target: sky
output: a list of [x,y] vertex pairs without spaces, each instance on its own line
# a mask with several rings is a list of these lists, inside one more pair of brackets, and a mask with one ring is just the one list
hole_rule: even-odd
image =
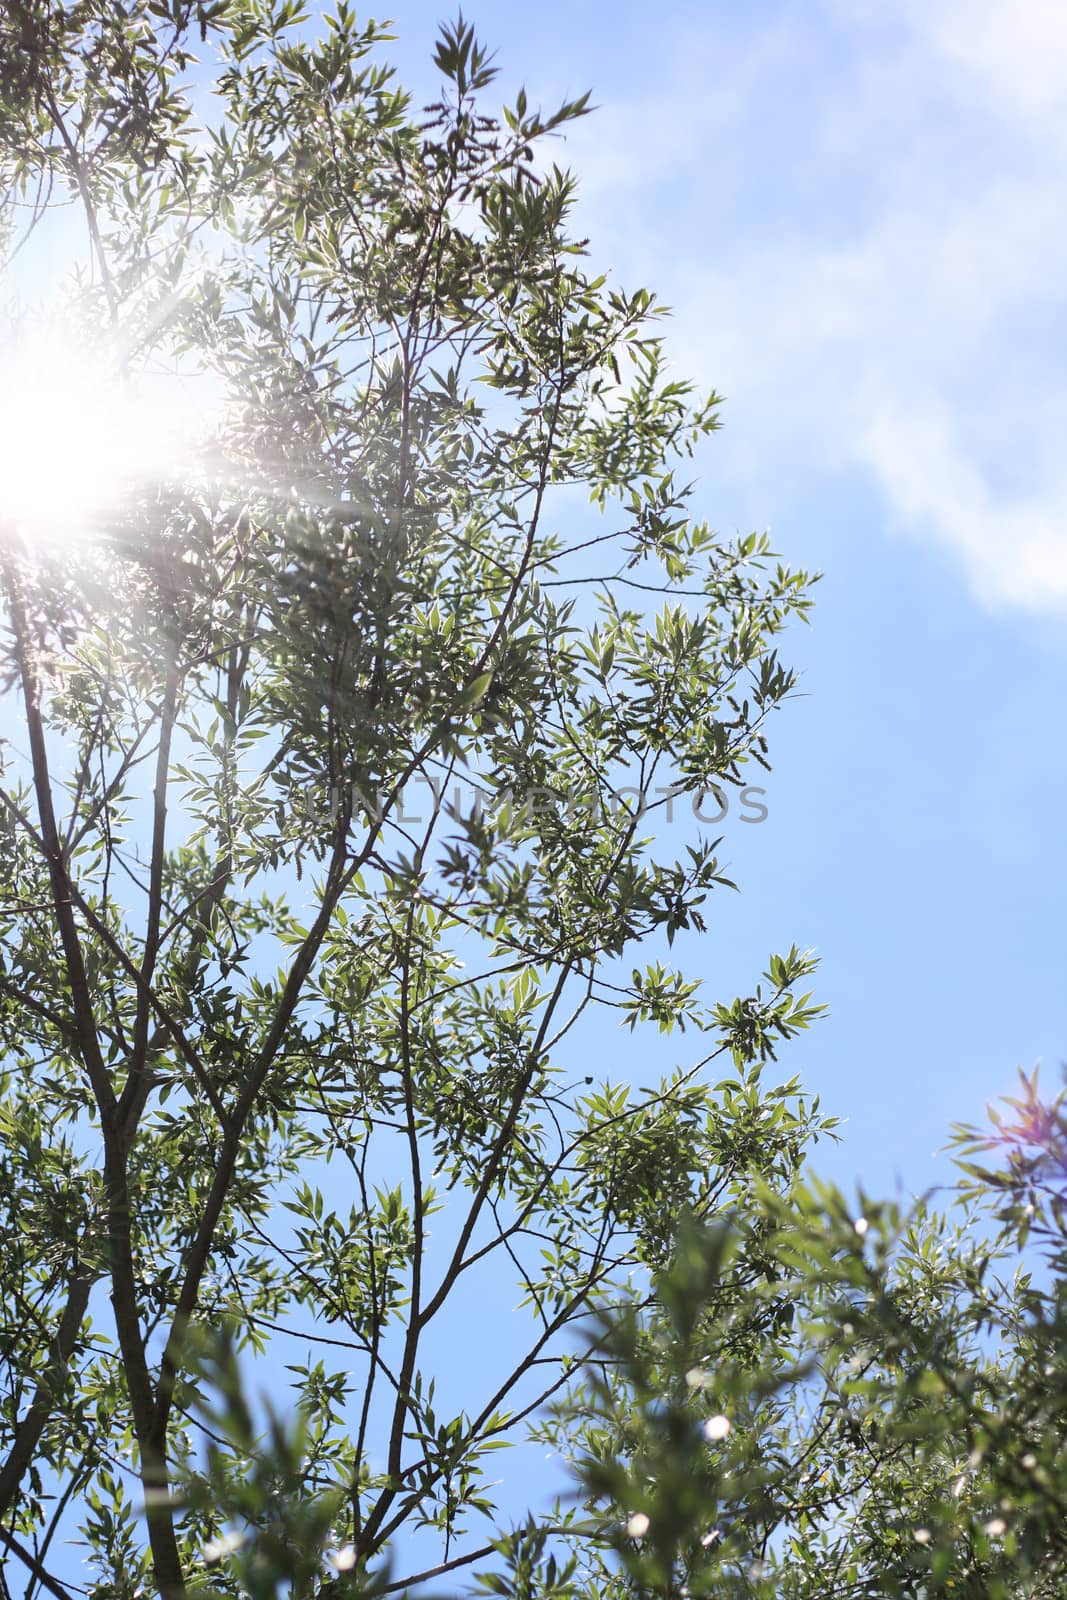
[[[794,626],[782,654],[801,671],[798,696],[773,721],[765,821],[746,825],[736,809],[723,825],[725,866],[741,889],[715,900],[706,935],[684,942],[680,958],[711,1000],[749,992],[770,954],[796,944],[820,955],[815,987],[828,1017],[780,1053],[778,1076],[797,1075],[843,1123],[837,1147],[819,1146],[815,1168],[845,1184],[909,1195],[952,1180],[944,1147],[953,1121],[982,1121],[988,1103],[1039,1063],[1051,1088],[1067,1053],[1064,703],[1067,691],[1067,7],[1038,0],[804,0],[804,4],[666,0],[658,10],[614,0],[542,0],[536,7],[468,0],[467,15],[497,57],[503,98],[522,84],[547,109],[590,88],[597,111],[571,130],[557,155],[580,178],[579,222],[594,262],[630,288],[646,284],[675,309],[667,344],[678,374],[726,395],[722,429],[699,455],[696,508],[725,534],[767,529],[787,562],[822,571],[812,627]],[[401,81],[433,98],[432,43],[445,6],[397,0],[392,55]],[[646,1033],[625,1047],[629,1071],[644,1048],[664,1067],[666,1045]],[[452,1357],[468,1357],[460,1329]]]
[[[1067,766],[1061,727],[1067,675],[1067,7],[1046,0],[838,0],[667,0],[657,11],[625,0],[542,0],[536,7],[468,0],[466,13],[500,70],[490,97],[512,101],[520,83],[547,110],[590,89],[595,112],[571,127],[554,152],[579,178],[578,219],[592,262],[627,287],[647,286],[674,309],[666,341],[677,374],[726,395],[722,428],[697,458],[694,509],[725,535],[767,529],[786,562],[822,572],[812,628],[794,627],[781,653],[802,674],[797,697],[773,722],[766,822],[746,826],[736,809],[724,826],[726,865],[742,892],[719,897],[708,933],[679,951],[709,1000],[750,992],[770,953],[796,944],[820,955],[816,992],[829,1016],[781,1054],[781,1074],[796,1074],[843,1123],[839,1147],[820,1149],[817,1166],[841,1182],[913,1194],[952,1177],[943,1148],[954,1120],[982,1121],[986,1105],[1039,1063],[1051,1087],[1067,1054],[1062,826]],[[438,95],[431,49],[448,0],[395,0],[389,57],[418,104]],[[646,1037],[656,1067],[674,1063]]]
[[[580,178],[579,221],[594,261],[628,286],[650,286],[675,310],[667,342],[678,373],[725,394],[724,427],[698,459],[697,509],[725,534],[767,528],[787,561],[823,572],[812,629],[794,628],[782,655],[802,671],[798,697],[775,720],[765,823],[729,822],[724,850],[742,891],[719,902],[707,934],[684,953],[711,998],[748,991],[770,952],[795,942],[820,954],[817,994],[830,1015],[780,1058],[843,1124],[837,1149],[821,1148],[816,1164],[828,1177],[911,1194],[952,1178],[943,1148],[953,1121],[983,1121],[986,1105],[1039,1063],[1051,1088],[1067,1050],[1063,708],[1067,694],[1067,336],[1067,8],[1038,0],[805,0],[805,4],[627,4],[549,0],[535,7],[469,3],[465,14],[496,55],[501,95],[523,83],[544,108],[590,88],[597,109],[561,142],[558,158]],[[411,0],[393,8],[401,81],[431,88],[426,62],[442,7]]]

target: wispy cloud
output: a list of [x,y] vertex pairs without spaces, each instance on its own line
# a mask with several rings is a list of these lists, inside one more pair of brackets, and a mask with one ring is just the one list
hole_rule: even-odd
[[[822,11],[746,35],[707,28],[690,39],[654,96],[590,121],[574,165],[591,176],[591,222],[636,273],[668,286],[679,316],[675,337],[684,364],[729,393],[747,428],[758,420],[759,449],[749,457],[751,472],[767,471],[769,448],[828,470],[857,466],[872,474],[894,528],[949,549],[982,602],[1067,611],[1067,468],[1061,459],[1067,385],[1067,7],[1035,0],[905,0],[893,11],[865,0],[826,0]],[[656,215],[670,221],[633,232],[632,217]]]

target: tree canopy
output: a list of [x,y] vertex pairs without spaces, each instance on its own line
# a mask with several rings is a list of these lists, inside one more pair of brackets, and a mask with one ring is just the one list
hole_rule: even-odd
[[[766,752],[765,720],[794,682],[775,654],[776,635],[808,606],[807,578],[776,563],[763,536],[724,541],[694,514],[681,466],[717,422],[719,402],[666,372],[657,302],[593,270],[570,222],[575,188],[549,143],[585,106],[491,108],[493,66],[465,22],[443,29],[436,48],[440,99],[415,108],[385,65],[382,31],[341,6],[313,27],[295,4],[15,3],[3,16],[0,154],[12,274],[60,240],[75,260],[41,305],[16,284],[11,345],[27,373],[45,335],[64,350],[47,383],[91,396],[35,474],[28,506],[4,511],[6,743],[0,955],[4,1148],[0,1177],[0,1509],[11,1561],[35,1589],[66,1538],[81,1539],[96,1596],[182,1595],[201,1583],[228,1516],[277,1520],[273,1562],[305,1512],[317,1529],[301,1585],[322,1579],[322,1548],[349,1552],[334,1584],[369,1582],[394,1550],[432,1549],[423,1567],[480,1572],[498,1559],[487,1465],[567,1381],[591,1314],[665,1259],[678,1217],[744,1207],[755,1180],[788,1189],[820,1115],[795,1086],[763,1088],[760,1067],[811,1015],[803,953],[774,956],[761,987],[733,1003],[706,1005],[668,952],[727,882],[705,830],[674,840],[658,818],[681,798],[741,785]],[[299,1446],[262,1476],[247,1415],[212,1424],[204,1363],[227,1393],[257,1356],[308,1419]],[[589,1031],[594,1016],[695,1037],[686,1061],[642,1090],[612,1075],[610,1035]],[[96,413],[123,421],[122,483],[84,481],[58,509],[51,486]],[[163,387],[190,396],[201,427],[173,432],[174,460],[135,451]],[[437,1383],[438,1328],[459,1305],[473,1357],[463,1385]],[[502,1362],[478,1352],[480,1305],[525,1303]],[[205,1353],[204,1332],[223,1328],[230,1343]]]
[[[341,4],[322,17],[267,0],[10,0],[0,20],[0,231],[7,260],[0,514],[3,772],[0,782],[0,1525],[4,1595],[346,1597],[476,1590],[521,1597],[1050,1595],[1063,1584],[1063,1112],[1029,1081],[992,1139],[961,1132],[959,1211],[852,1203],[809,1175],[809,1148],[834,1125],[774,1058],[816,1015],[805,951],[775,953],[744,996],[708,1000],[682,959],[731,885],[709,828],[767,762],[768,718],[795,686],[777,637],[809,609],[811,577],[783,566],[760,534],[721,538],[701,515],[688,458],[718,426],[720,403],[667,370],[658,301],[603,274],[575,225],[575,185],[555,142],[587,104],[497,106],[492,58],[462,18],[439,33],[434,103],[415,105],[389,69],[388,34]],[[557,1498],[529,1496],[498,1453],[529,1438],[558,1454]]]
[[[961,1177],[947,1207],[866,1202],[858,1214],[839,1191],[808,1177],[784,1200],[769,1189],[752,1214],[713,1226],[684,1226],[649,1308],[631,1307],[605,1318],[586,1385],[545,1430],[569,1454],[584,1490],[587,1518],[572,1545],[573,1573],[562,1593],[605,1597],[755,1596],[822,1597],[1052,1597],[1064,1593],[1067,1463],[1064,1443],[1065,1116],[1063,1098],[1043,1099],[1034,1075],[995,1113],[989,1130],[962,1127],[952,1137]],[[756,1228],[770,1267],[763,1278],[738,1290],[733,1267]],[[532,1527],[512,1554],[513,1570],[541,1553]]]

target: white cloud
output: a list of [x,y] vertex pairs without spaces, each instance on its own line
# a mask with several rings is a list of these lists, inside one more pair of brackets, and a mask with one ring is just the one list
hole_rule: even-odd
[[895,513],[908,528],[931,528],[962,557],[977,597],[992,605],[1006,603],[1039,610],[1067,610],[1067,478],[1045,484],[1040,495],[997,496],[961,443],[945,410],[912,411],[908,415],[875,414],[858,445],[857,457],[870,467]]
[[[860,466],[877,482],[895,528],[948,549],[982,602],[1067,612],[1067,472],[1060,464],[1067,395],[1067,6],[1029,0],[903,0],[891,17],[871,0],[830,0],[801,30],[773,29],[772,42],[705,40],[705,52],[734,86],[714,120],[715,80],[694,94],[691,44],[675,72],[673,134],[658,145],[648,105],[615,110],[609,132],[610,166],[594,176],[593,230],[641,279],[664,285],[680,316],[674,340],[682,365],[730,395],[733,448],[750,432],[752,475],[774,469],[774,451],[816,463],[824,470]],[[673,199],[685,179],[693,198],[692,215],[671,217],[667,236],[633,232],[626,218],[649,214],[658,182]],[[764,105],[779,117],[784,142],[765,144],[755,118]],[[627,150],[633,149],[631,203],[623,206]],[[689,150],[680,156],[677,125],[688,128]],[[826,36],[821,57],[811,43],[821,29]]]
[[1030,127],[1037,138],[1053,140],[1064,149],[1067,132],[1061,116],[1067,105],[1067,10],[1060,0],[943,0],[933,5],[927,0],[909,0],[914,25],[946,59],[961,66],[1006,115]]

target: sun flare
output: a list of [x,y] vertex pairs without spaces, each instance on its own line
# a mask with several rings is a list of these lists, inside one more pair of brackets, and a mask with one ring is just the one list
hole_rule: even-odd
[[171,480],[188,470],[203,410],[194,381],[171,373],[129,373],[105,353],[50,333],[20,340],[0,356],[0,528],[11,529],[31,546],[61,548],[91,540],[136,492]]

